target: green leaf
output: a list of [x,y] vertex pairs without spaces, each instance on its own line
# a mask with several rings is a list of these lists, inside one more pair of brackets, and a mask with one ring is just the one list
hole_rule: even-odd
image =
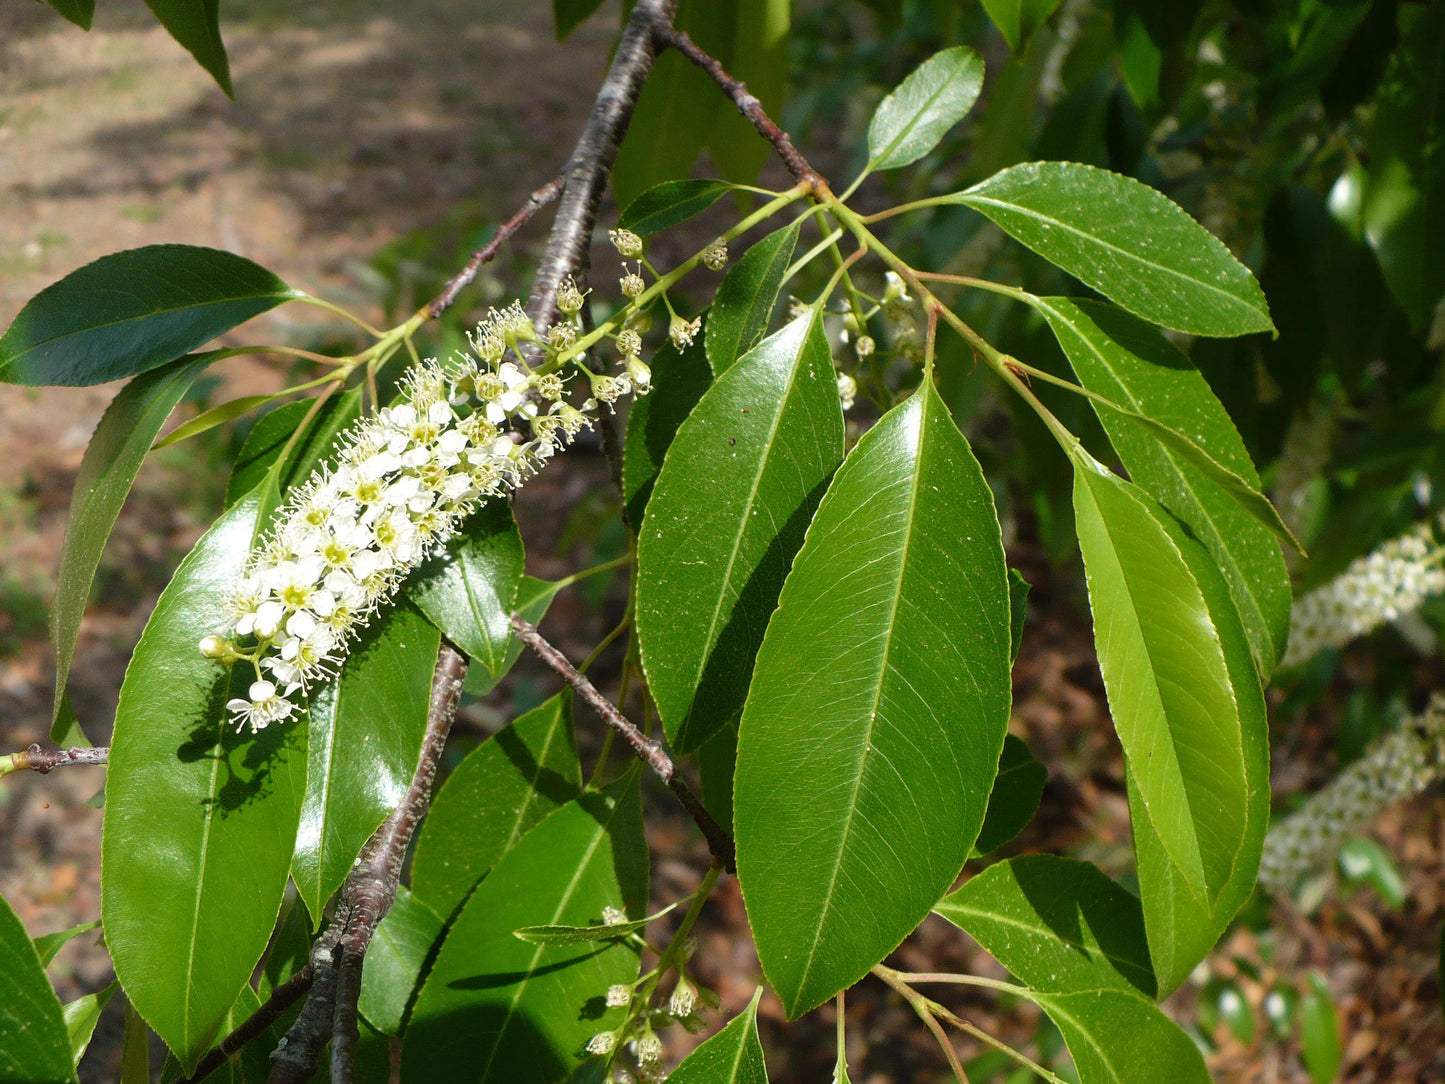
[[62,948],[77,936],[101,927],[99,920],[76,925],[68,929],[37,937],[33,941],[43,966],[48,967]]
[[601,0],[553,0],[553,9],[556,39],[560,42],[566,39],[572,31],[594,13],[601,4]]
[[[623,493],[627,519],[634,532],[639,530],[666,453],[678,429],[711,384],[712,377],[703,342],[695,341],[680,353],[669,340],[659,349],[652,363],[652,390],[647,396],[634,398],[628,417],[623,453]],[[710,310],[705,326],[710,336],[714,310]]]
[[413,1008],[402,1053],[402,1078],[432,1082],[465,1081],[471,1084],[562,1079],[573,1069],[590,1036],[621,1024],[628,1010],[602,1008],[600,998],[610,985],[635,981],[638,974],[638,953],[626,943],[534,946],[518,940],[512,931],[532,923],[582,925],[601,916],[608,905],[637,912],[647,895],[647,861],[637,777],[636,772],[603,792],[589,792],[550,815],[504,856],[456,916]]
[[576,798],[582,789],[581,768],[576,748],[569,695],[559,694],[519,718],[472,751],[451,774],[436,795],[417,841],[411,874],[413,893],[441,916],[451,916],[477,884],[504,854],[550,813]]
[[975,208],[1028,247],[1131,312],[1154,323],[1193,334],[1226,337],[1273,329],[1264,295],[1251,273],[1224,245],[1161,192],[1130,178],[1078,163],[1032,162],[1010,167],[949,199]]
[[116,972],[134,1005],[189,1069],[206,1049],[268,943],[284,891],[304,792],[305,732],[297,723],[274,726],[255,735],[237,733],[224,708],[228,697],[243,694],[249,677],[239,666],[232,675],[197,651],[198,636],[219,623],[229,593],[241,577],[256,526],[259,490],[227,511],[194,547],[160,597],[130,661],[120,693],[108,767],[102,853],[102,916]]
[[1011,641],[1010,662],[1016,661],[1021,646],[1026,618],[1027,600],[1032,587],[1017,569],[1009,568],[1008,578],[1010,605],[1010,637]]
[[[269,1074],[269,1053],[280,1042],[281,1034],[274,1024],[243,1046],[240,1050],[204,1079],[207,1084],[264,1084]],[[260,999],[250,986],[245,986],[225,1016],[219,1032],[223,1036],[228,1035],[260,1008]],[[167,1056],[160,1075],[160,1084],[176,1084],[186,1073],[173,1053]],[[322,1064],[325,1076],[326,1056],[323,1051]]]
[[60,1084],[75,1080],[70,1045],[60,1003],[49,982],[38,954],[22,923],[6,901],[0,896],[0,951],[6,963],[0,969],[0,1080],[29,1084]]
[[1104,988],[1138,991],[1152,998],[1156,991],[1139,900],[1089,863],[1048,855],[1029,855],[994,864],[939,901],[934,911],[969,934],[1022,982],[1045,993],[1065,993]]
[[770,322],[785,275],[794,253],[802,222],[800,218],[755,243],[728,271],[718,288],[706,322],[705,338],[707,359],[713,371],[720,375],[761,340]]
[[730,723],[721,728],[715,736],[700,747],[696,754],[702,802],[718,823],[731,833],[733,823],[733,787],[736,765],[737,729],[735,724]]
[[193,56],[203,69],[209,73],[228,97],[234,97],[227,55],[221,38],[219,24],[219,0],[146,0],[146,4],[171,36]]
[[463,532],[410,578],[404,592],[451,642],[497,677],[503,665],[510,634],[510,618],[523,570],[523,545],[508,500],[491,500],[466,521]]
[[[314,404],[314,400],[304,400],[282,405],[258,418],[240,449],[227,485],[226,506],[230,506],[264,480]],[[295,484],[305,480],[316,466],[332,453],[338,436],[359,416],[362,388],[358,387],[329,399],[320,409],[307,430],[296,442],[277,479],[279,492],[284,492]]]
[[1059,0],[982,0],[983,6],[989,17],[1003,35],[1011,50],[1017,54],[1035,29],[1044,22],[1058,5]]
[[167,447],[185,440],[245,414],[275,399],[276,394],[264,394],[239,397],[206,411],[178,427],[154,444],[155,449]]
[[413,778],[426,726],[433,673],[441,640],[439,633],[414,607],[402,603],[377,614],[348,653],[339,676],[311,691],[309,710],[306,789],[291,865],[291,877],[318,928],[326,901],[341,884],[362,847],[402,799]]
[[763,969],[791,1018],[809,1010],[860,978],[919,923],[957,876],[980,829],[1005,734],[1010,702],[1008,591],[1000,532],[991,492],[972,452],[929,381],[864,435],[836,476],[808,531],[763,642],[740,727],[735,799],[738,874]]
[[667,180],[650,188],[627,206],[618,218],[618,228],[630,230],[642,237],[673,227],[704,211],[734,187],[730,182],[706,179]]
[[91,27],[94,11],[94,0],[45,0],[46,3],[65,18],[81,28],[88,31]]
[[399,886],[394,904],[378,926],[365,958],[358,1008],[367,1021],[385,1035],[400,1035],[405,1025],[406,1013],[423,972],[428,956],[444,933],[444,919],[403,886]]
[[1213,904],[1231,875],[1245,834],[1247,785],[1240,734],[1240,714],[1217,631],[1198,584],[1170,536],[1132,487],[1107,471],[1080,449],[1076,449],[1074,503],[1080,547],[1084,558],[1098,654],[1114,725],[1124,749],[1129,771],[1138,784],[1144,812],[1192,896],[1206,906]]
[[60,560],[54,604],[51,613],[51,637],[56,653],[56,689],[54,705],[52,739],[60,741],[61,709],[80,626],[105,544],[152,441],[177,403],[203,369],[216,358],[214,352],[185,358],[135,378],[116,396],[96,427],[77,473]]
[[[515,611],[533,625],[539,625],[546,614],[555,595],[566,585],[566,581],[546,581],[524,575],[520,580],[514,605]],[[469,673],[464,690],[470,695],[481,697],[490,692],[513,667],[524,649],[523,643],[513,635],[508,641],[501,668],[495,676],[473,668]]]
[[675,907],[674,903],[653,914],[637,920],[612,923],[595,922],[587,926],[564,925],[535,925],[520,928],[513,933],[519,940],[536,945],[573,945],[625,939],[670,912]]
[[103,989],[95,993],[83,995],[63,1006],[62,1013],[70,1045],[73,1066],[77,1068],[89,1045],[102,1010],[115,992],[118,986],[117,982],[112,982]]
[[171,361],[282,302],[302,296],[260,265],[228,252],[186,245],[162,244],[111,254],[84,266],[41,291],[26,304],[0,341],[0,381],[31,385],[90,386],[135,375]]
[[1024,741],[1011,734],[1006,735],[984,820],[973,850],[973,856],[988,854],[1014,839],[1033,818],[1037,811],[1048,774],[1046,767],[1035,758]]
[[1316,1084],[1328,1084],[1337,1079],[1343,1056],[1339,1025],[1332,995],[1326,982],[1318,973],[1310,973],[1308,987],[1300,1003],[1300,1028],[1301,1050],[1305,1066]]
[[[1187,358],[1157,330],[1128,314],[1104,303],[1045,297],[1037,303],[1084,387],[1182,434],[1219,469],[1210,472],[1177,442],[1164,442],[1158,429],[1143,431],[1133,420],[1095,402],[1095,410],[1132,480],[1182,520],[1204,544],[1227,577],[1231,595],[1245,625],[1260,675],[1267,678],[1280,658],[1289,629],[1291,596],[1288,573],[1275,535],[1238,498],[1241,492],[1279,517],[1259,491],[1258,478],[1245,446],[1222,404]],[[1220,484],[1222,470],[1238,483],[1231,489]]]
[[832,359],[818,310],[812,310],[769,337],[720,377],[680,427],[663,466],[639,536],[636,622],[643,663],[667,736],[679,752],[690,752],[711,737],[742,708],[757,651],[784,579],[827,481],[842,458],[844,432]]
[[151,1084],[152,1079],[149,1060],[149,1030],[143,1019],[127,999],[124,1004],[125,1014],[125,1027],[121,1060],[120,1084]]
[[869,166],[873,169],[893,169],[909,164],[927,155],[951,128],[968,113],[980,93],[984,75],[984,63],[977,53],[965,46],[957,46],[939,52],[925,61],[880,103],[871,119],[868,131]]
[[1138,1084],[1142,1081],[1167,1081],[1171,1084],[1212,1084],[1203,1057],[1192,1039],[1150,1001],[1134,991],[1101,989],[1066,993],[1037,993],[1030,996],[1050,1017],[1059,1028],[1072,1055],[1081,1084]]
[[[731,59],[725,64],[729,74],[747,85],[748,92],[760,101],[768,116],[781,117],[789,70],[788,50],[792,0],[736,0],[735,4],[710,5],[715,8],[730,8],[735,11]],[[725,179],[742,184],[752,184],[774,152],[771,144],[761,137],[750,120],[724,102],[720,102],[705,144],[710,158]]]
[[715,1035],[697,1047],[667,1078],[670,1084],[768,1084],[763,1048],[757,1030],[757,1010],[762,991],[759,986],[747,1008]]
[[1337,862],[1341,872],[1349,881],[1370,885],[1389,907],[1397,911],[1403,908],[1406,898],[1406,888],[1400,873],[1389,853],[1374,840],[1364,837],[1356,837],[1346,841],[1341,847]]

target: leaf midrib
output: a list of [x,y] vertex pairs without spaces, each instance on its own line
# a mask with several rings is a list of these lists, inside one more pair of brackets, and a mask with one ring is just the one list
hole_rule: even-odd
[[875,165],[886,161],[915,129],[922,125],[927,110],[935,104],[953,84],[967,74],[969,57],[963,57],[963,69],[956,69],[922,104],[916,111],[913,118],[877,156],[873,157],[870,164]]

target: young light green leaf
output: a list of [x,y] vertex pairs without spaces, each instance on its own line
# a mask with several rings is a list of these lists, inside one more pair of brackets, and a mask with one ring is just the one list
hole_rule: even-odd
[[62,740],[61,708],[81,621],[105,544],[152,441],[171,412],[199,374],[217,355],[210,353],[183,358],[133,379],[114,399],[96,427],[77,473],[59,565],[55,598],[51,613],[51,637],[56,653],[56,679],[52,739]]
[[625,939],[670,912],[675,907],[675,903],[653,914],[638,920],[610,923],[595,923],[585,926],[561,925],[540,925],[523,927],[513,932],[517,938],[530,944],[543,945],[572,945]]
[[101,1012],[119,986],[116,982],[112,982],[103,989],[95,993],[87,994],[65,1004],[61,1009],[71,1049],[73,1066],[77,1068],[89,1045]]
[[650,188],[630,203],[619,216],[617,228],[629,230],[644,238],[652,234],[675,226],[704,211],[735,186],[725,181],[704,179],[667,180]]
[[794,253],[802,222],[800,218],[755,243],[728,271],[717,291],[706,322],[705,339],[707,360],[715,374],[720,375],[761,340],[769,324],[783,280]]
[[[1095,402],[1095,410],[1132,479],[1189,526],[1222,568],[1247,632],[1260,674],[1268,677],[1280,657],[1289,628],[1291,595],[1288,573],[1274,533],[1258,516],[1262,507],[1287,537],[1289,532],[1260,490],[1253,464],[1227,412],[1197,370],[1180,351],[1153,327],[1107,304],[1063,298],[1041,298],[1036,301],[1083,385],[1136,413],[1127,416]],[[1157,424],[1140,428],[1146,418]]]
[[401,800],[412,780],[426,727],[432,678],[441,636],[417,609],[404,603],[386,609],[372,621],[349,652],[338,678],[317,687],[310,697],[306,789],[291,865],[291,876],[317,928],[327,900],[345,878],[363,845]]
[[169,34],[190,53],[196,60],[215,80],[228,97],[234,97],[227,55],[220,35],[219,18],[219,0],[146,0],[147,5]]
[[[623,450],[622,485],[627,520],[635,533],[639,530],[666,453],[678,429],[712,383],[713,374],[708,362],[703,341],[698,340],[679,351],[669,340],[659,349],[651,364],[653,386],[648,395],[634,399],[629,412]],[[705,324],[708,335],[712,334],[714,309],[710,309]]]
[[1046,767],[1036,759],[1022,740],[1012,734],[1006,735],[984,820],[972,852],[973,857],[988,854],[1014,839],[1033,818],[1038,809],[1048,773]]
[[35,947],[18,917],[4,899],[0,896],[0,954],[6,962],[0,969],[0,1080],[41,1084],[69,1084],[75,1080],[70,1045],[60,1003],[49,981]]
[[419,900],[404,886],[399,886],[394,904],[378,926],[365,958],[358,1008],[367,1021],[385,1035],[400,1035],[405,1025],[406,1012],[415,993],[431,950],[443,935],[445,925],[443,918]]
[[611,985],[634,982],[638,974],[638,952],[626,943],[536,946],[517,940],[512,931],[540,919],[549,924],[585,925],[609,906],[636,912],[647,893],[647,850],[643,835],[637,774],[601,792],[588,792],[542,821],[502,858],[457,914],[412,1009],[402,1053],[402,1079],[478,1084],[566,1078],[592,1036],[622,1023],[626,1009],[598,1011],[590,1007]]
[[578,796],[582,788],[581,768],[576,748],[569,694],[558,694],[516,720],[476,748],[454,770],[437,793],[417,840],[412,869],[412,890],[442,917],[449,917],[501,857],[547,815]]
[[1142,1081],[1167,1081],[1171,1084],[1211,1084],[1211,1079],[1200,1051],[1191,1038],[1149,1000],[1132,990],[1099,989],[1064,993],[1037,993],[1029,995],[1058,1026],[1073,1057],[1080,1084],[1138,1084]]
[[40,936],[33,940],[43,966],[48,967],[62,948],[76,937],[99,928],[101,924],[98,920],[75,926],[68,929]]
[[249,319],[285,301],[303,296],[259,265],[228,252],[186,245],[160,244],[112,254],[85,265],[40,292],[26,304],[0,341],[0,380],[17,384],[85,386],[128,377],[168,363]]
[[305,730],[295,723],[273,726],[255,735],[238,733],[224,710],[227,698],[244,694],[249,677],[239,666],[233,675],[198,653],[198,634],[216,626],[233,586],[240,580],[256,526],[260,489],[229,509],[198,542],[161,595],[134,651],[120,693],[108,766],[102,853],[102,916],[115,969],[131,1001],[189,1069],[208,1046],[268,943],[284,892],[304,790]]
[[1309,986],[1299,1004],[1300,1034],[1303,1059],[1312,1079],[1318,1084],[1330,1084],[1337,1079],[1343,1056],[1339,1025],[1333,998],[1327,983],[1317,972],[1309,975]]
[[1027,855],[992,865],[936,904],[934,911],[965,931],[1024,983],[1046,993],[1063,993],[1104,988],[1138,991],[1152,998],[1156,992],[1139,901],[1092,864],[1050,855]]
[[740,880],[762,967],[791,1018],[816,1006],[862,977],[918,924],[959,873],[983,822],[989,788],[997,772],[1010,704],[1008,590],[1000,532],[991,492],[971,450],[929,381],[862,437],[832,482],[790,573],[761,649],[739,732],[734,815]]
[[490,501],[466,521],[463,532],[414,574],[407,583],[405,593],[451,642],[495,676],[499,676],[510,637],[510,619],[523,569],[523,547],[509,501],[498,499]]
[[668,1077],[669,1084],[768,1084],[764,1053],[758,1033],[756,1020],[758,1004],[763,990],[759,987],[748,1007],[715,1035],[697,1047]]
[[178,443],[241,416],[275,399],[275,394],[241,396],[206,411],[180,426],[155,442],[154,448],[159,449]]
[[643,663],[668,738],[681,753],[696,749],[741,710],[757,650],[787,571],[829,478],[843,456],[843,426],[832,359],[818,310],[810,311],[765,340],[718,379],[678,430],[649,504],[639,537],[636,621]]
[[891,169],[910,164],[929,153],[951,127],[964,117],[974,104],[982,87],[984,72],[983,59],[969,47],[958,46],[941,51],[925,61],[880,103],[871,120],[868,132],[869,166],[873,169]]
[[1273,330],[1263,292],[1247,268],[1223,244],[1162,193],[1131,178],[1077,163],[1033,162],[1010,167],[949,199],[975,208],[1022,243],[1126,309],[1154,323],[1194,334],[1226,337]]
[[1232,689],[1220,639],[1199,586],[1171,538],[1133,487],[1111,474],[1080,449],[1075,449],[1074,505],[1080,546],[1084,559],[1099,658],[1113,720],[1148,819],[1193,897],[1205,906],[1213,905],[1231,874],[1245,834],[1247,785],[1240,734],[1240,711]]

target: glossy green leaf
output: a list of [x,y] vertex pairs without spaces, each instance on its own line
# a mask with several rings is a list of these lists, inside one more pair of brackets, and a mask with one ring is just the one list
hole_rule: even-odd
[[1248,269],[1231,254],[1227,247],[1160,192],[1133,179],[1078,163],[1032,162],[1010,167],[950,199],[975,208],[1025,245],[1128,310],[1152,322],[1194,334],[1226,337],[1273,329],[1263,292]]
[[713,371],[720,375],[761,340],[770,322],[785,275],[793,257],[802,222],[800,218],[755,243],[728,271],[715,295],[706,324],[705,338],[707,359]]
[[1220,639],[1198,584],[1171,538],[1133,487],[1105,470],[1080,449],[1076,449],[1074,504],[1080,547],[1084,558],[1099,659],[1113,720],[1149,821],[1192,896],[1205,906],[1212,905],[1229,879],[1245,834],[1247,786],[1240,733],[1240,711],[1230,682]]
[[75,1080],[68,1036],[61,1005],[49,982],[38,954],[22,923],[6,901],[0,896],[0,950],[6,965],[0,968],[0,1080],[22,1084],[61,1084]]
[[[1037,302],[1084,387],[1181,433],[1235,476],[1257,502],[1269,503],[1258,491],[1258,476],[1233,422],[1198,370],[1157,329],[1105,303],[1045,297]],[[1276,537],[1212,475],[1177,445],[1161,442],[1157,431],[1143,431],[1133,420],[1096,403],[1094,408],[1132,480],[1182,520],[1204,544],[1223,571],[1248,635],[1260,675],[1268,677],[1281,655],[1289,629],[1291,598],[1289,577]]]
[[1009,568],[1008,579],[1010,602],[1010,632],[1011,648],[1010,657],[1011,663],[1017,660],[1022,641],[1026,618],[1027,600],[1032,587],[1017,569]]
[[367,1021],[385,1035],[400,1035],[405,1023],[406,1013],[430,953],[443,934],[445,924],[442,917],[418,899],[404,886],[400,886],[391,909],[378,926],[365,957],[358,1008]]
[[595,922],[586,926],[560,925],[538,925],[522,927],[514,932],[514,936],[527,943],[537,945],[573,945],[618,940],[644,929],[649,924],[664,916],[676,907],[676,902],[653,914],[637,920],[609,923]]
[[325,904],[344,879],[362,847],[400,801],[412,781],[426,726],[433,673],[441,640],[439,632],[413,607],[404,603],[382,610],[351,647],[338,677],[317,687],[310,696],[306,789],[290,874],[317,927]]
[[1156,991],[1139,900],[1090,863],[1043,854],[1023,856],[992,865],[940,901],[933,910],[971,935],[1017,978],[1034,989],[1052,994],[1106,988],[1132,990],[1153,998]]
[[162,244],[112,254],[85,265],[40,292],[26,304],[0,341],[0,381],[31,385],[92,385],[132,376],[170,362],[262,312],[301,295],[261,266],[229,252],[186,245]]
[[199,654],[198,636],[217,625],[230,591],[239,580],[255,533],[258,492],[227,511],[195,546],[160,597],[130,661],[120,693],[108,767],[102,855],[102,916],[116,972],[133,1004],[189,1068],[205,1050],[265,948],[276,920],[289,868],[304,789],[305,731],[299,724],[277,725],[254,735],[239,733],[224,709],[227,698],[244,693],[248,675],[238,667],[233,675]]
[[757,651],[789,567],[828,480],[843,455],[843,426],[832,359],[818,311],[813,309],[765,340],[716,381],[679,429],[660,474],[639,536],[636,622],[644,666],[668,738],[680,752],[692,751],[741,710]]
[[585,925],[611,906],[637,913],[647,895],[647,857],[636,773],[605,791],[587,793],[547,817],[502,858],[456,916],[412,1010],[402,1054],[402,1079],[487,1084],[525,1080],[561,1080],[574,1068],[588,1040],[596,1033],[619,1026],[627,1010],[603,1008],[600,997],[611,984],[633,982],[638,974],[638,952],[624,943],[538,946],[519,941],[512,931],[531,923]]
[[[237,455],[227,486],[226,503],[228,507],[262,482],[273,467],[313,405],[312,399],[282,405],[258,418]],[[283,492],[307,477],[316,465],[328,457],[340,433],[359,417],[362,389],[358,387],[329,399],[320,409],[303,436],[297,439],[277,479],[279,492]]]
[[89,30],[92,23],[94,11],[94,0],[44,0],[48,5],[68,20],[85,30]]
[[436,795],[417,841],[412,868],[412,891],[442,917],[451,916],[476,885],[504,854],[550,813],[576,798],[582,789],[581,768],[576,748],[569,695],[558,694],[519,718],[472,751],[449,776]]
[[1058,5],[1059,0],[982,0],[982,5],[990,18],[1002,34],[1012,50],[1017,53],[1027,41],[1033,30],[1043,23]]
[[227,96],[234,97],[227,55],[220,35],[219,18],[219,0],[146,0],[147,5],[172,37],[187,50],[214,79]]
[[[628,417],[623,453],[623,494],[627,518],[634,532],[639,530],[666,453],[678,429],[712,383],[713,374],[708,362],[703,341],[696,340],[680,353],[669,340],[658,350],[652,362],[652,390],[647,396],[634,398]],[[704,326],[711,336],[715,309],[711,309]]]
[[238,397],[211,409],[184,423],[162,438],[156,441],[154,447],[158,449],[173,445],[239,417],[275,399],[275,394],[265,394]]
[[618,228],[630,230],[643,238],[680,224],[705,210],[734,187],[729,182],[707,179],[668,180],[652,187],[632,201],[619,216]]
[[1011,734],[1006,735],[984,820],[973,850],[973,856],[988,854],[1014,839],[1033,818],[1037,811],[1048,774],[1046,767],[1035,758],[1024,741]]
[[510,615],[515,603],[524,563],[523,545],[508,500],[491,500],[467,520],[461,533],[410,578],[404,592],[452,643],[496,677],[502,668],[510,635]]
[[868,131],[869,166],[874,169],[893,169],[909,164],[927,155],[951,128],[968,113],[979,95],[983,83],[984,63],[978,54],[966,46],[957,46],[938,52],[925,61],[880,103],[871,119]]
[[[516,612],[533,625],[539,625],[546,614],[554,597],[566,585],[565,581],[547,581],[524,575],[520,580],[514,605]],[[494,689],[515,664],[524,649],[523,643],[516,636],[510,636],[501,667],[496,676],[475,668],[469,671],[465,689],[469,695],[482,697]]]
[[62,1006],[62,1013],[71,1049],[72,1065],[77,1068],[89,1045],[101,1012],[117,989],[117,983],[112,982],[103,989],[95,993],[84,995]]
[[292,898],[284,907],[284,914],[268,948],[262,971],[256,978],[256,990],[263,999],[268,998],[273,991],[300,970],[309,960],[312,930],[305,904],[297,898]]
[[[205,1084],[265,1084],[269,1075],[269,1053],[281,1039],[281,1033],[274,1024],[244,1046],[204,1079]],[[259,997],[249,986],[244,986],[223,1020],[219,1035],[225,1036],[254,1014],[261,1004]],[[175,1084],[187,1074],[173,1053],[167,1056],[160,1075],[160,1084]],[[323,1051],[322,1063],[325,1076],[326,1055]]]
[[1038,993],[1030,996],[1058,1026],[1073,1057],[1080,1084],[1138,1084],[1143,1081],[1167,1081],[1171,1084],[1211,1084],[1211,1079],[1200,1051],[1191,1038],[1148,999],[1135,992],[1115,988],[1063,993]]
[[862,977],[915,927],[957,876],[979,831],[1005,736],[1010,700],[1008,586],[992,493],[971,450],[929,381],[867,432],[840,468],[807,533],[763,642],[740,727],[735,799],[738,872],[762,967],[791,1018],[811,1009]]
[[102,924],[98,921],[92,921],[75,926],[68,929],[37,937],[33,940],[43,966],[48,967],[62,948],[76,937],[99,928]]
[[[56,689],[53,718],[57,726],[80,625],[103,550],[147,451],[169,414],[203,369],[215,359],[214,352],[185,358],[134,378],[113,400],[95,429],[76,476],[57,577],[55,598],[51,612],[51,637],[56,653]],[[59,741],[64,735],[52,730],[52,739]]]
[[763,1050],[757,1028],[757,1010],[762,991],[760,986],[746,1009],[716,1034],[697,1047],[667,1078],[670,1084],[767,1084],[768,1080]]
[[1309,986],[1301,1000],[1299,1008],[1301,1051],[1306,1068],[1315,1084],[1328,1084],[1337,1079],[1343,1057],[1339,1023],[1333,999],[1327,983],[1317,972],[1309,975]]

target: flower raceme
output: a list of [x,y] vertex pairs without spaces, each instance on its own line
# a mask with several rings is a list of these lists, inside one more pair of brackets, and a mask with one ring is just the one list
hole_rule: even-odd
[[293,490],[265,542],[253,553],[228,605],[228,632],[203,638],[200,652],[225,664],[246,659],[257,671],[245,697],[227,703],[236,724],[258,730],[298,715],[304,694],[337,673],[351,640],[398,588],[409,572],[448,540],[466,517],[486,500],[517,488],[591,422],[599,400],[610,404],[623,394],[647,392],[650,377],[641,361],[630,357],[627,371],[615,377],[588,374],[592,392],[580,409],[567,403],[562,377],[507,358],[519,343],[538,339],[520,304],[492,312],[470,337],[472,351],[444,367],[431,359],[407,371],[396,402],[355,424],[342,438],[336,461]]

